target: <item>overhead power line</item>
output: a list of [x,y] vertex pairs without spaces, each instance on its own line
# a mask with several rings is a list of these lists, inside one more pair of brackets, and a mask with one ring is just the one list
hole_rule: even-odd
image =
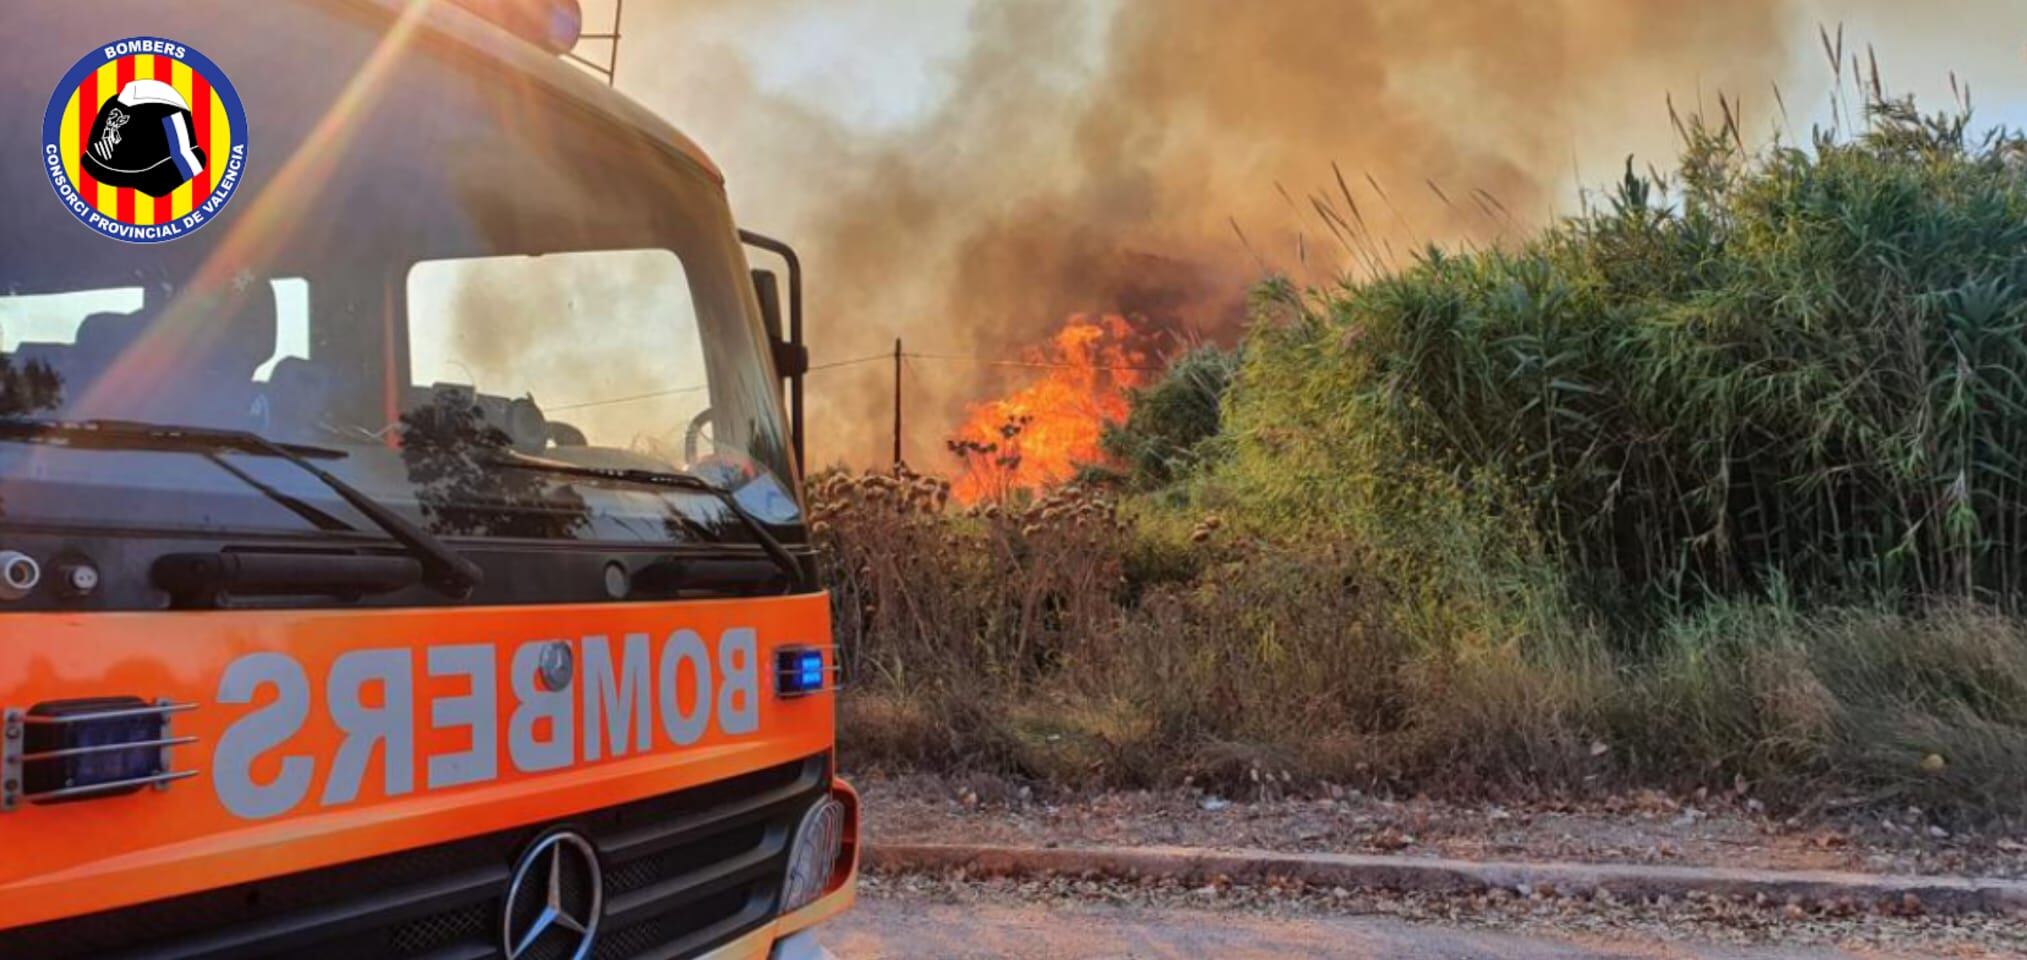
[[544,409],[550,412],[559,412],[647,400],[708,390],[708,385],[689,386],[645,393],[609,398],[549,406]]
[[1006,359],[958,354],[936,354],[911,352],[904,355],[910,358],[921,359],[968,362],[995,366],[1046,369],[1083,369],[1113,372],[1130,372],[1159,373],[1165,371],[1164,367],[1100,364],[1085,364]]
[[883,352],[876,354],[847,360],[835,361],[813,365],[808,368],[808,372],[814,372],[882,360],[889,360],[892,356],[892,352]]
[[[928,353],[905,351],[898,354],[902,359],[974,363],[991,366],[1038,369],[1080,369],[1110,372],[1160,373],[1166,368],[1146,366],[1066,363],[1007,359],[971,355]],[[692,385],[683,387],[544,407],[547,411],[560,412],[649,400],[707,390],[709,385]],[[880,361],[893,361],[897,355],[893,350],[881,353],[812,365],[807,372],[816,372]]]

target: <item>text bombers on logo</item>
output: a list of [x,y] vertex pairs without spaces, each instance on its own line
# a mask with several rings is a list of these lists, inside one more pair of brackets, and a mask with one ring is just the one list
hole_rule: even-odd
[[247,158],[248,125],[244,107],[232,83],[213,61],[184,44],[158,37],[134,37],[110,43],[81,57],[52,93],[43,123],[43,163],[58,198],[79,222],[105,236],[133,243],[155,243],[180,238],[212,222],[239,190]]

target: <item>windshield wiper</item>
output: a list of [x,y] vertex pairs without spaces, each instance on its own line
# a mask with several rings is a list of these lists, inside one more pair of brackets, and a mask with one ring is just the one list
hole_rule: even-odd
[[632,468],[604,468],[583,466],[520,454],[510,454],[493,461],[499,465],[554,475],[601,479],[699,492],[714,497],[745,527],[787,581],[791,592],[806,592],[811,585],[802,565],[766,527],[765,523],[739,502],[733,490],[693,474]]
[[[341,459],[349,455],[341,450],[279,442],[248,431],[103,419],[64,421],[0,417],[0,439],[29,443],[59,438],[68,446],[87,449],[154,450],[181,452],[229,451],[283,459],[312,476],[406,549],[422,565],[425,583],[447,596],[462,599],[482,582],[482,569],[451,547],[345,481],[316,466],[312,459]],[[228,469],[229,473],[261,489],[241,472]]]

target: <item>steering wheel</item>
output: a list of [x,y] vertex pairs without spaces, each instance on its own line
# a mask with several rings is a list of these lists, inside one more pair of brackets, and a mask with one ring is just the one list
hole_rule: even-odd
[[684,469],[729,488],[738,488],[765,472],[760,466],[735,448],[718,446],[714,437],[709,437],[712,447],[711,452],[703,453],[700,448],[707,437],[706,431],[713,428],[712,410],[707,408],[699,413],[689,422],[684,435]]
[[685,466],[699,462],[699,450],[700,442],[704,437],[704,431],[711,426],[713,410],[707,407],[692,418],[685,431],[683,445]]

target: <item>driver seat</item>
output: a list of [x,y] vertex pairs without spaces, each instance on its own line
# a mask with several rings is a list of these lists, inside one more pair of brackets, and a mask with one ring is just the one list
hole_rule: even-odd
[[255,396],[254,372],[274,354],[277,341],[277,306],[272,286],[258,281],[209,305],[200,303],[148,304],[131,314],[96,314],[85,320],[65,365],[65,396],[72,416],[138,419],[234,429],[250,427]]

